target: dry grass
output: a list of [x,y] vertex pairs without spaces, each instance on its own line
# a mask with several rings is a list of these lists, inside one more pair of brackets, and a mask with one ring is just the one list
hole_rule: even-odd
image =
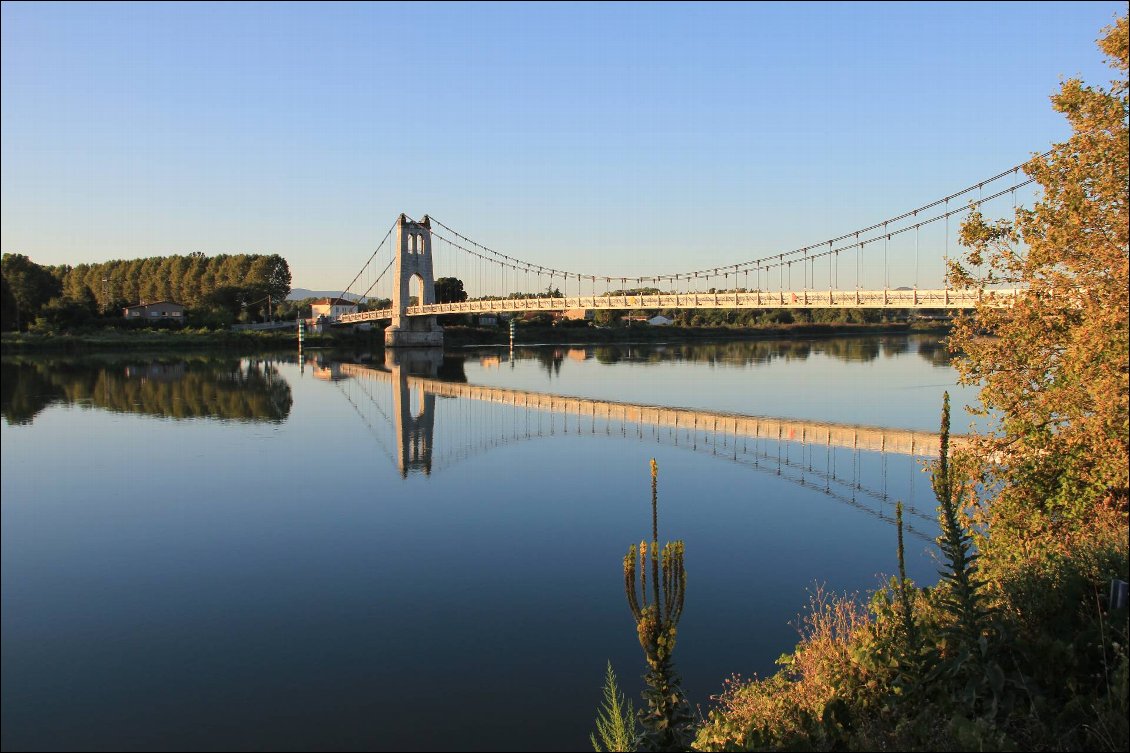
[[811,593],[807,611],[799,617],[800,642],[791,656],[783,657],[783,669],[771,678],[746,681],[736,675],[727,680],[725,691],[714,699],[719,703],[699,733],[695,747],[700,750],[719,750],[743,747],[757,737],[787,738],[804,730],[807,716],[818,718],[847,676],[857,675],[860,671],[851,658],[851,645],[861,632],[870,629],[870,621],[866,611],[855,596],[829,594],[820,586]]

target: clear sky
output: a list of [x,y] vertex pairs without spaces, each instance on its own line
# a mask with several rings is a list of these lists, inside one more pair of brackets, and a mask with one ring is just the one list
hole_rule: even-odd
[[1063,76],[1104,84],[1113,76],[1094,43],[1125,2],[838,4],[290,4],[5,4],[2,8],[0,247],[48,265],[197,251],[279,253],[290,261],[295,286],[339,290],[356,273],[398,213],[431,214],[476,240],[532,262],[611,275],[662,273],[740,261],[814,242],[926,202],[1014,165],[1069,134],[1048,100]]

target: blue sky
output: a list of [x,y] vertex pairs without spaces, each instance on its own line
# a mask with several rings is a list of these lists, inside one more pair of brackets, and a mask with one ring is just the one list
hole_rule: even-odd
[[1103,85],[1113,76],[1094,43],[1125,2],[1064,3],[571,5],[466,4],[3,4],[0,77],[0,247],[46,264],[75,263],[193,251],[278,253],[289,259],[296,287],[341,288],[352,278],[398,213],[432,214],[473,239],[535,263],[610,275],[663,273],[740,261],[810,243],[909,209],[1007,168],[1069,134],[1047,99],[1066,75]]

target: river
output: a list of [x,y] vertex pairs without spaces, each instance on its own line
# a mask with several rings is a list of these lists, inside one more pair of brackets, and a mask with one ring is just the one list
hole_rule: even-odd
[[[621,561],[629,546],[651,536],[649,459],[659,464],[659,537],[686,541],[687,594],[674,657],[690,699],[704,711],[731,673],[767,675],[796,639],[796,619],[813,589],[866,593],[895,569],[894,500],[908,505],[908,574],[922,585],[935,583],[933,501],[922,466],[947,388],[958,407],[975,397],[961,386],[936,335],[694,344],[491,348],[391,359],[380,353],[286,353],[250,358],[219,354],[2,359],[2,708],[4,749],[349,749],[574,750],[587,748],[608,660],[626,691],[638,700],[645,666],[623,590]],[[955,432],[969,422],[955,408]]]

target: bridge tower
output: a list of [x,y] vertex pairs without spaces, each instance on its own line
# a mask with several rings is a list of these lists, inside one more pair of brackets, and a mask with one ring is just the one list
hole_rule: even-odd
[[430,219],[426,214],[420,222],[410,220],[402,213],[397,221],[396,238],[395,280],[392,305],[393,314],[391,324],[385,331],[385,347],[434,347],[443,345],[443,330],[436,322],[436,316],[408,317],[407,311],[413,277],[420,280],[419,304],[424,305],[435,304],[435,300]]

